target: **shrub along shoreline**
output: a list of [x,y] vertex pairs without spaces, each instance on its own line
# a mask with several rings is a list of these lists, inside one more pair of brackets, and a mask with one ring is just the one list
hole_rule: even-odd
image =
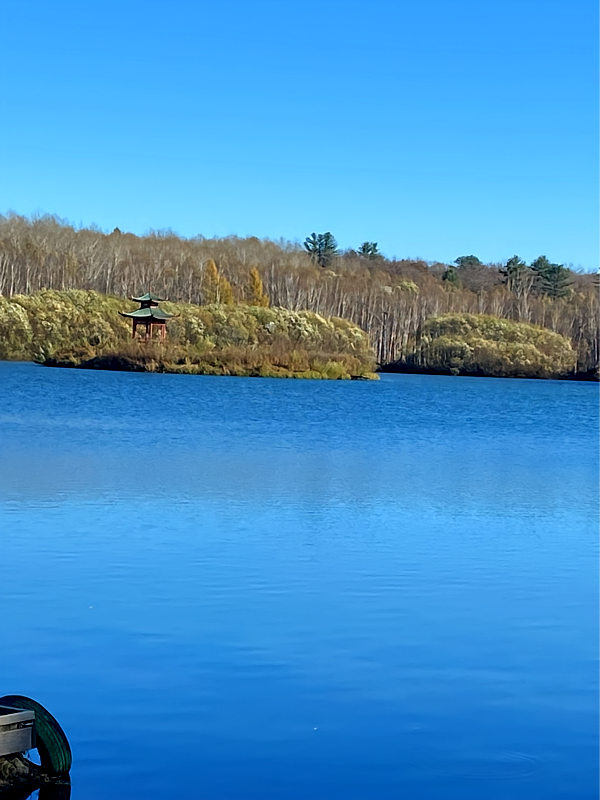
[[381,371],[423,374],[439,374],[487,377],[586,380],[598,380],[598,370],[577,371],[577,355],[567,338],[548,329],[528,323],[521,323],[483,314],[445,314],[428,320],[422,325],[414,352],[404,361],[386,365]]
[[326,359],[312,356],[301,350],[295,350],[286,357],[278,356],[275,364],[267,360],[264,351],[259,351],[228,348],[202,356],[190,352],[185,348],[153,343],[148,344],[132,343],[121,348],[88,358],[88,354],[75,351],[62,351],[42,362],[43,366],[56,367],[120,371],[246,377],[345,380],[378,380],[378,375],[373,371],[368,371],[357,366],[352,356],[348,357],[338,354],[330,354]]
[[337,318],[325,318],[312,312],[254,306],[215,304],[206,305],[164,303],[160,306],[177,317],[168,322],[168,340],[164,345],[156,341],[145,343],[131,338],[131,321],[120,316],[119,311],[133,311],[138,305],[126,300],[102,295],[92,291],[72,290],[68,291],[44,291],[33,294],[0,299],[0,358],[33,360],[48,366],[191,374],[334,379],[376,379],[374,355],[366,333],[353,323]]
[[[377,379],[374,355],[367,334],[348,319],[326,318],[309,311],[298,311],[254,305],[212,304],[203,306],[164,302],[161,307],[177,316],[168,322],[168,341],[163,345],[156,341],[145,343],[131,338],[130,321],[120,316],[119,311],[133,311],[137,305],[124,299],[82,290],[46,291],[0,299],[0,359],[33,360],[47,366],[188,374],[337,379]],[[499,377],[597,380],[597,372],[577,373],[577,356],[568,338],[538,326],[481,314],[444,314],[423,322],[411,353],[401,362],[379,365],[378,371]]]

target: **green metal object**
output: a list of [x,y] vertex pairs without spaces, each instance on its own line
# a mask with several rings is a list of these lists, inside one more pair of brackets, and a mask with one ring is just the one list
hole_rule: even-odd
[[175,315],[167,313],[160,309],[155,307],[154,308],[144,307],[131,312],[118,312],[124,317],[139,319],[146,319],[153,318],[159,320],[165,320],[173,318]]
[[146,293],[139,297],[132,297],[131,299],[137,302],[141,303],[154,301],[155,302],[164,302],[165,298],[159,297],[151,293]]
[[66,735],[57,721],[47,710],[36,701],[28,697],[17,695],[11,695],[0,698],[0,705],[34,711],[35,715],[35,722],[36,744],[40,756],[42,771],[47,774],[54,776],[63,775],[69,772],[72,764],[72,753]]

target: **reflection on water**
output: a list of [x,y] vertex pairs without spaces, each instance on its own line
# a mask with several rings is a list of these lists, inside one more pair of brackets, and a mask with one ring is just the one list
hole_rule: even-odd
[[59,782],[44,783],[39,788],[31,789],[26,788],[17,790],[13,790],[6,796],[6,800],[70,800],[71,796],[71,784],[63,781]]
[[3,692],[30,694],[56,711],[74,749],[73,797],[78,800],[106,797],[317,798],[547,799],[597,797],[596,623],[597,591],[597,386],[570,383],[386,376],[377,384],[224,379],[49,370],[28,365],[0,364],[0,473],[2,548],[3,626],[10,647],[2,657]]

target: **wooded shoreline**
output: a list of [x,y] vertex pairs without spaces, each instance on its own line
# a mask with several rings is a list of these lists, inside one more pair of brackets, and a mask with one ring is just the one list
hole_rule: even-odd
[[336,379],[375,378],[375,360],[366,333],[347,320],[328,318],[309,312],[256,306],[212,304],[206,306],[166,303],[160,305],[170,315],[166,340],[132,338],[132,321],[122,315],[135,310],[131,301],[78,290],[62,292],[49,291],[0,299],[0,358],[31,360],[51,366],[126,369],[138,371],[195,374]]
[[[455,370],[448,368],[421,367],[414,365],[403,363],[397,363],[377,367],[377,372],[384,374],[395,374],[466,377],[492,377],[502,379],[510,379],[516,376],[507,376],[489,375],[481,370],[469,372],[462,370]],[[585,382],[599,382],[600,379],[598,370],[594,369],[586,372],[579,372],[568,375],[564,375],[551,378],[553,380]],[[519,379],[534,380],[548,380],[549,378],[538,376],[528,375],[530,376],[519,376]]]
[[516,255],[501,263],[484,263],[474,255],[460,256],[450,263],[384,256],[373,242],[356,243],[356,249],[340,250],[332,234],[315,234],[300,242],[231,236],[220,238],[184,238],[171,231],[152,231],[142,237],[115,229],[111,234],[94,227],[77,228],[53,215],[31,218],[10,214],[0,217],[0,294],[9,299],[16,295],[29,296],[43,290],[93,290],[104,296],[124,297],[136,292],[153,291],[174,301],[199,306],[245,304],[314,312],[323,318],[346,318],[366,332],[377,364],[409,363],[418,346],[423,327],[429,320],[447,315],[483,315],[514,322],[536,325],[568,339],[575,354],[575,365],[567,372],[585,374],[597,367],[600,355],[599,335],[600,309],[597,274],[579,272],[541,256],[528,263]]
[[233,376],[345,379],[376,379],[376,371],[497,377],[517,377],[594,380],[594,371],[577,371],[577,355],[567,338],[542,327],[480,314],[446,314],[426,320],[420,328],[412,349],[404,361],[378,364],[367,333],[348,320],[274,307],[212,303],[208,305],[162,303],[166,316],[167,340],[132,338],[132,320],[122,316],[135,310],[131,301],[83,290],[49,291],[0,299],[0,359],[33,360],[48,366]]

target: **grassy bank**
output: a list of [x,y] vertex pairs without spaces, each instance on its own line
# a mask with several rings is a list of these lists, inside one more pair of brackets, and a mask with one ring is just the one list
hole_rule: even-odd
[[90,291],[73,290],[64,292],[44,291],[28,295],[0,298],[0,358],[34,360],[46,365],[195,374],[339,379],[376,377],[374,357],[366,334],[354,324],[342,319],[322,317],[312,312],[239,305],[233,306],[215,304],[204,306],[164,303],[164,310],[179,315],[168,323],[168,342],[164,346],[157,343],[142,344],[131,340],[130,322],[119,315],[119,311],[133,311],[138,304]]
[[528,378],[559,378],[572,377],[576,369],[576,354],[567,338],[542,327],[526,323],[519,323],[487,315],[463,314],[447,314],[428,320],[423,324],[415,351],[403,364],[398,365],[399,371],[413,371],[446,374]]

